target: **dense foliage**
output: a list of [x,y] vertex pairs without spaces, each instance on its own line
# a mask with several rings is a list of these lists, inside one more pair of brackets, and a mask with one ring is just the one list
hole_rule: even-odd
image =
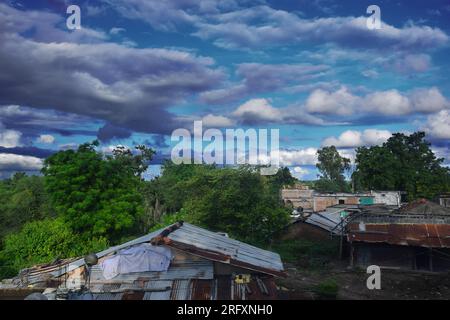
[[397,190],[406,191],[407,195],[410,200],[418,198],[434,198],[437,194],[450,191],[450,173],[449,168],[442,166],[443,160],[436,157],[425,138],[425,133],[421,132],[417,132],[410,135],[406,135],[401,133],[396,133],[381,146],[365,147],[361,147],[357,149],[356,160],[356,170],[352,176],[358,189],[367,190]]
[[11,232],[18,231],[27,222],[42,219],[53,215],[53,211],[49,203],[47,194],[44,188],[44,181],[43,177],[33,176],[28,177],[23,173],[16,173],[11,178],[0,181],[0,239]]
[[31,265],[41,263],[48,263],[57,259],[72,256],[76,256],[90,252],[95,252],[100,250],[107,246],[107,242],[105,238],[95,238],[88,241],[79,240],[79,238],[61,218],[55,219],[47,219],[36,221],[26,223],[20,232],[8,235],[4,240],[4,248],[0,253],[0,259],[2,266],[1,275],[14,275],[18,270]]
[[[163,168],[163,173],[160,178],[149,183],[158,185],[160,192],[158,200],[169,212],[181,212],[186,220],[216,231],[223,231],[239,239],[255,243],[265,242],[269,236],[288,222],[288,211],[282,207],[279,197],[279,188],[276,192],[272,192],[282,184],[291,182],[292,176],[285,177],[286,172],[271,176],[261,176],[258,171],[251,167],[229,168],[217,168],[213,166],[184,164],[176,165],[170,162],[166,162]],[[282,181],[284,176],[287,181]]]
[[105,237],[114,242],[128,233],[136,231],[140,224],[140,219],[143,215],[142,196],[139,190],[141,180],[140,175],[146,168],[144,161],[150,160],[153,152],[142,147],[143,153],[137,156],[133,155],[129,150],[124,148],[116,149],[112,156],[104,156],[95,150],[96,142],[88,144],[83,144],[76,150],[61,151],[51,156],[45,160],[43,170],[46,188],[56,212],[69,224],[74,231],[87,237],[100,236]]

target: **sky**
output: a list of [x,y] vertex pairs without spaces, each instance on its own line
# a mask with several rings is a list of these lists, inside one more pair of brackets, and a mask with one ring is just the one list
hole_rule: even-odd
[[[107,154],[117,145],[131,146],[144,143],[158,151],[146,176],[150,178],[158,174],[161,162],[169,157],[174,144],[169,137],[176,128],[191,129],[195,120],[202,120],[205,128],[280,129],[280,161],[299,179],[316,179],[317,149],[334,144],[341,154],[353,160],[356,147],[382,144],[394,133],[424,131],[436,154],[450,164],[449,140],[450,136],[450,2],[442,0],[415,1],[371,0],[338,1],[324,0],[220,0],[108,0],[88,1],[40,0],[0,1],[0,178],[8,177],[15,171],[38,173],[46,157],[60,150],[75,148],[80,144],[98,139],[101,143],[99,150]],[[82,29],[70,30],[66,25],[68,5],[79,5]],[[367,7],[374,4],[380,7],[381,29],[367,28]]]

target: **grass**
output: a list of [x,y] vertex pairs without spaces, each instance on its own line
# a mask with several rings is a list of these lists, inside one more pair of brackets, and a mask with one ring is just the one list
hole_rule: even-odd
[[319,299],[336,299],[339,289],[337,282],[333,279],[327,279],[315,286],[314,286],[313,290],[317,295]]

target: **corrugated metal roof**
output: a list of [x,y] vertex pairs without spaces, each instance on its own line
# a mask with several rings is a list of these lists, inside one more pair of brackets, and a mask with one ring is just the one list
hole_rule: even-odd
[[146,286],[146,290],[153,290],[151,291],[146,291],[144,295],[143,300],[169,300],[171,295],[172,287],[172,281],[162,280],[164,281],[149,281]]
[[342,226],[346,227],[345,226],[345,221],[341,225],[342,220],[341,219],[341,213],[345,211],[345,208],[327,208],[326,210],[319,212],[312,213],[305,221],[305,222],[319,227],[333,233],[337,234],[341,234]]
[[184,222],[183,226],[169,234],[168,238],[174,242],[189,245],[198,249],[202,249],[229,257],[231,261],[221,261],[233,264],[233,260],[251,266],[267,269],[269,274],[271,269],[276,272],[283,272],[284,268],[279,255],[276,253],[261,249],[251,245],[238,241]]
[[[207,259],[227,263],[252,270],[278,276],[284,276],[284,268],[280,256],[276,253],[261,249],[256,247],[224,236],[193,225],[185,222],[181,227],[168,234],[167,238],[171,240],[167,245]],[[176,279],[201,278],[211,279],[210,269],[202,269],[200,265],[194,275],[192,266],[185,268],[181,267],[174,271],[176,275],[171,274],[171,272],[153,273],[156,278],[163,279]],[[122,249],[135,245],[147,242],[159,235],[166,228],[163,228],[143,236],[120,245],[114,246],[97,253],[98,258],[113,254]],[[80,258],[56,269],[48,273],[54,276],[60,276],[84,265],[84,259]],[[98,279],[98,266],[94,266],[92,270],[92,279]],[[120,275],[127,278],[130,275]],[[134,278],[135,274],[130,276]]]
[[443,224],[395,223],[366,223],[362,222],[356,223],[350,223],[348,226],[349,230],[348,237],[348,241],[356,241],[376,243],[382,242],[397,245],[405,245],[438,248],[450,248],[450,224]]
[[[252,265],[258,271],[276,275],[282,275],[284,268],[280,256],[276,253],[261,249],[251,245],[224,236],[193,225],[185,222],[180,228],[172,232],[167,237],[175,243],[184,244],[202,250],[204,250],[224,256],[224,259],[212,259],[209,256],[201,255],[201,252],[196,252],[201,256],[214,260],[232,264],[240,264],[234,262],[241,262],[241,267],[252,269]],[[149,241],[161,233],[166,228],[164,228],[123,244],[109,248],[96,254],[99,258],[115,252],[121,249]],[[79,259],[68,266],[67,271],[70,271],[84,265],[84,259]],[[189,253],[194,253],[190,250]]]
[[122,300],[123,294],[124,293],[113,293],[107,292],[105,293],[98,293],[92,294],[93,298],[93,300]]
[[191,285],[191,281],[189,280],[174,280],[172,286],[171,300],[188,300],[190,299]]
[[206,260],[204,261],[188,262],[180,264],[179,263],[170,265],[168,270],[163,272],[140,272],[120,274],[113,278],[114,279],[106,280],[103,276],[103,271],[99,265],[93,266],[91,270],[91,283],[125,283],[123,282],[132,283],[140,278],[155,280],[161,280],[190,279],[194,278],[203,279],[212,279],[214,276],[213,262]]

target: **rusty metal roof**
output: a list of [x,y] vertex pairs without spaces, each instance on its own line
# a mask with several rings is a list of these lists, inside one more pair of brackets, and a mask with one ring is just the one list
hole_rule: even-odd
[[[165,245],[211,260],[229,264],[240,267],[276,276],[285,276],[284,269],[280,256],[276,253],[261,249],[245,243],[193,225],[188,223],[183,223],[179,228],[169,233],[166,237],[168,241]],[[149,242],[168,228],[163,228],[146,235],[117,246],[111,247],[96,254],[100,258],[112,254],[120,250],[140,243]],[[59,276],[84,265],[84,259],[82,258],[71,263],[63,268],[59,268],[51,273],[54,276]]]
[[359,222],[353,222],[348,224],[348,241],[357,241],[373,243],[387,243],[396,245],[416,246],[438,248],[450,248],[450,224],[412,223],[367,223],[361,221]]

